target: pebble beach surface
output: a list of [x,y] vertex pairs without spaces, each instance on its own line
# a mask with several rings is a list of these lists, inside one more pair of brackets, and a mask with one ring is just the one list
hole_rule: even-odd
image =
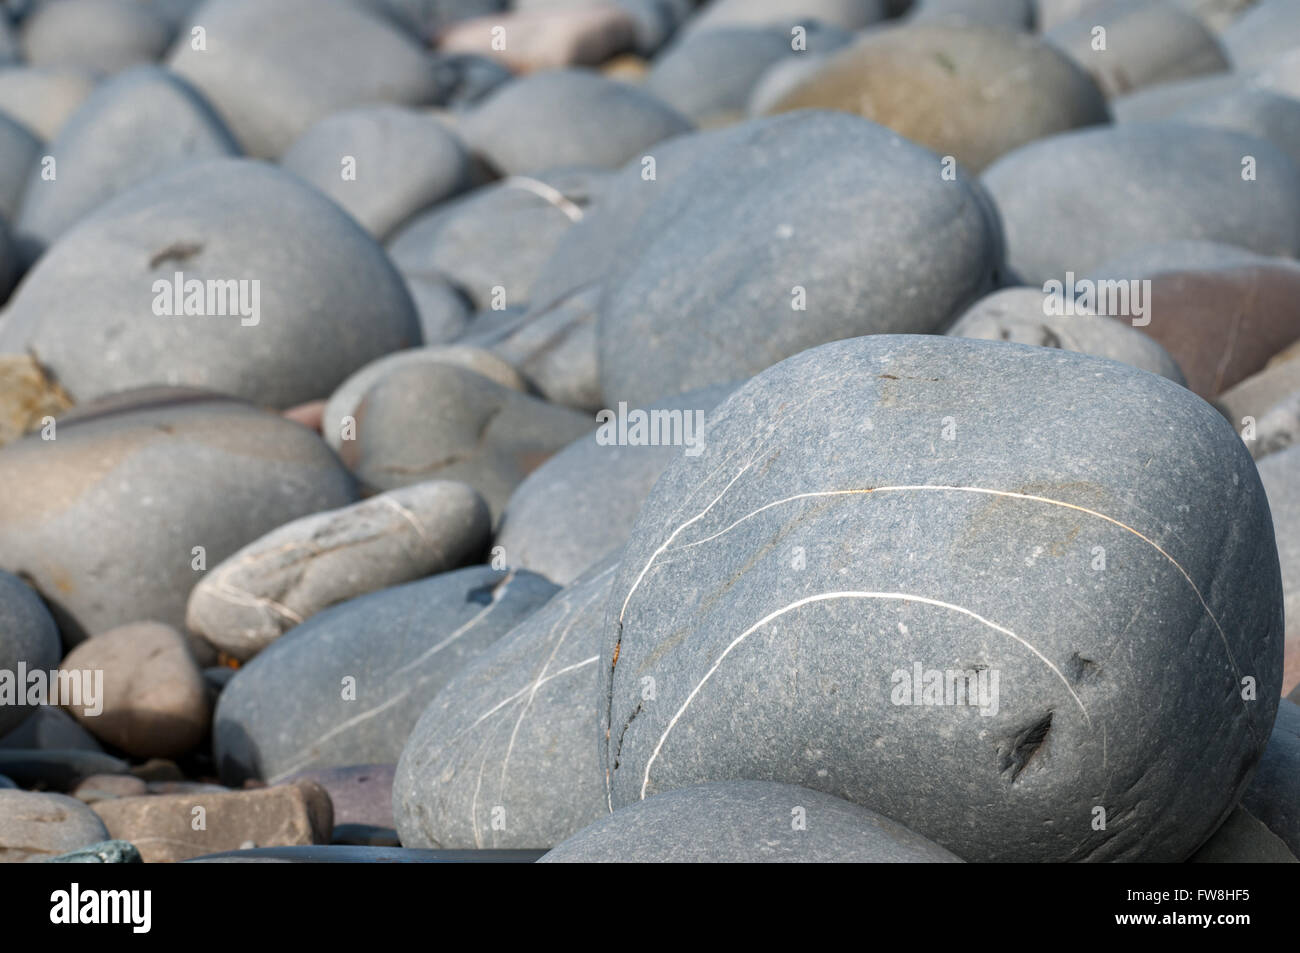
[[1283,0],[21,0],[0,4],[0,863],[1300,862],[1300,3]]

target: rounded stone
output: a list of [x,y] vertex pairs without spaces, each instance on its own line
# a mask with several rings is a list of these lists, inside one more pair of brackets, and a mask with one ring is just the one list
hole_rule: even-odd
[[619,810],[589,826],[546,854],[539,863],[961,863],[959,857],[883,815],[824,793],[792,785],[758,780],[740,780],[699,785],[658,795]]
[[187,627],[230,656],[245,662],[289,630],[327,607],[372,592],[476,562],[486,551],[492,529],[486,503],[470,486],[448,481],[430,481],[379,495],[341,509],[315,513],[278,527],[215,566],[190,592],[186,616]]
[[[1183,240],[1211,241],[1238,246],[1265,255],[1300,256],[1300,169],[1271,143],[1234,132],[1178,123],[1151,122],[1067,133],[1032,143],[998,160],[981,178],[995,201],[1005,229],[1009,268],[1025,285],[1065,279],[1067,271],[1084,275],[1112,258],[1141,245]],[[1243,157],[1253,157],[1254,179],[1244,178]]]
[[102,696],[92,700],[83,697],[81,704],[65,704],[65,708],[95,737],[135,757],[175,757],[192,751],[205,738],[211,715],[202,676],[183,636],[169,625],[141,621],[104,632],[78,645],[64,658],[61,669],[72,672],[102,672]]
[[846,51],[835,54],[826,65],[779,99],[768,111],[785,112],[808,108],[828,108],[854,113],[893,129],[908,139],[958,161],[977,173],[1002,155],[1026,143],[1066,130],[1108,122],[1109,114],[1103,94],[1092,79],[1062,53],[1040,39],[1014,30],[999,27],[921,23],[873,32]]
[[338,387],[327,402],[322,417],[322,433],[327,443],[336,450],[343,448],[345,428],[350,417],[355,421],[356,410],[368,392],[389,373],[399,368],[415,365],[429,364],[462,368],[487,378],[503,387],[521,392],[527,391],[526,383],[512,366],[489,351],[480,348],[461,345],[409,349],[393,353],[361,367]]
[[20,38],[24,61],[36,67],[75,67],[108,74],[139,64],[156,60],[164,53],[172,37],[171,26],[144,4],[130,0],[60,0],[41,4],[23,20]]
[[163,384],[210,388],[282,409],[326,395],[354,370],[380,355],[419,343],[419,319],[399,275],[378,245],[339,207],[289,174],[258,162],[226,159],[192,163],[124,192],[76,224],[37,262],[10,303],[7,320],[0,325],[0,349],[15,353],[31,349],[78,402],[134,387]]
[[664,397],[701,387],[743,379],[792,354],[827,341],[873,333],[936,330],[998,283],[1002,238],[983,190],[964,176],[944,182],[939,157],[870,122],[843,113],[798,112],[744,124],[701,152],[686,173],[660,189],[636,224],[637,251],[616,262],[604,281],[598,324],[599,363],[605,406],[645,407]]
[[40,591],[59,622],[65,644],[74,645],[86,637],[145,617],[181,628],[188,593],[205,570],[272,529],[305,514],[346,505],[355,499],[355,483],[316,433],[234,400],[193,392],[147,391],[122,397],[100,412],[91,404],[58,421],[53,441],[33,435],[0,449],[0,482],[8,488],[0,497],[0,566],[27,576]]
[[30,173],[21,213],[14,225],[21,239],[43,250],[78,221],[116,195],[188,161],[239,156],[240,149],[223,122],[195,89],[169,71],[154,66],[138,66],[107,80],[93,92],[63,126],[47,150],[57,163],[58,177],[48,180],[44,163]]
[[1284,699],[1280,704],[1267,747],[1251,782],[1242,800],[1242,806],[1285,842],[1292,853],[1300,857],[1300,704]]
[[349,107],[386,103],[415,105],[435,103],[438,92],[437,61],[420,46],[417,40],[382,14],[349,0],[209,0],[194,13],[191,21],[206,30],[206,47],[198,50],[192,41],[175,44],[168,65],[199,88],[223,116],[250,156],[276,158],[317,121]]
[[338,203],[375,238],[382,241],[414,215],[465,189],[471,180],[470,159],[465,147],[442,123],[419,111],[397,106],[375,106],[334,113],[309,128],[282,156],[280,165],[304,179]]
[[1271,512],[1281,569],[1286,614],[1285,665],[1281,690],[1284,695],[1300,684],[1300,447],[1292,447],[1259,460],[1259,476],[1266,491]]
[[11,66],[0,70],[0,111],[16,120],[29,129],[41,140],[51,140],[57,135],[66,121],[92,92],[96,85],[96,75],[83,69],[64,67],[51,67]]
[[1045,31],[1044,37],[1071,57],[1094,78],[1109,98],[1144,87],[1229,70],[1230,65],[1217,39],[1200,18],[1161,0],[1118,0],[1107,5],[1087,10],[1078,17],[1056,25]]
[[367,761],[396,763],[409,734],[424,709],[461,668],[552,597],[558,588],[539,576],[525,572],[499,572],[485,566],[459,570],[363,596],[325,610],[285,635],[238,672],[222,693],[215,716],[214,753],[223,781],[234,785],[250,777],[275,782],[305,769],[349,766]]
[[1113,360],[1165,377],[1181,385],[1186,383],[1179,366],[1160,343],[1128,324],[1113,317],[1091,313],[1063,314],[1065,299],[1049,297],[1037,288],[1009,288],[995,292],[972,305],[946,332],[950,336],[998,341],[1061,349]]
[[753,27],[723,27],[683,34],[656,58],[645,82],[646,89],[698,125],[713,126],[742,119],[754,88],[766,71],[775,64],[795,55],[789,35],[773,29]]
[[19,676],[19,665],[23,666],[24,671],[48,673],[57,668],[62,654],[59,631],[51,614],[35,591],[22,580],[8,572],[0,571],[0,736],[6,735],[17,728],[36,712],[36,707],[27,704],[28,682]]
[[1220,39],[1235,69],[1244,70],[1264,66],[1277,57],[1300,46],[1300,8],[1291,0],[1260,0],[1246,10],[1223,31]]
[[884,19],[887,14],[885,0],[715,0],[702,6],[700,12],[687,22],[687,30],[692,32],[722,27],[783,25],[788,22],[814,21],[851,30],[858,30]]
[[[1232,810],[1264,748],[1281,689],[1282,585],[1263,486],[1241,441],[1208,404],[1164,378],[1112,362],[1063,351],[946,337],[872,336],[811,349],[757,376],[712,413],[704,454],[670,464],[641,510],[612,589],[600,662],[608,700],[605,761],[615,810],[656,793],[709,781],[750,778],[796,783],[870,806],[969,860],[1185,860]],[[1104,830],[1093,826],[1100,805],[1109,819]]]
[[404,847],[486,849],[551,847],[606,814],[603,776],[592,731],[597,723],[599,682],[597,665],[604,610],[615,565],[609,560],[560,593],[459,672],[434,698],[411,732],[398,763],[393,790],[393,814]]
[[0,216],[7,221],[12,221],[21,203],[28,181],[29,172],[34,168],[43,155],[41,141],[23,124],[0,112]]
[[69,851],[90,846],[109,839],[109,832],[92,810],[81,802],[61,794],[0,789],[0,863],[42,862]]

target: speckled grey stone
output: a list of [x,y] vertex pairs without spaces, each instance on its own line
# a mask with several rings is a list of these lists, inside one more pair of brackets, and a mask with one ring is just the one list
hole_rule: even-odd
[[619,810],[566,840],[539,861],[545,863],[753,863],[757,862],[854,863],[960,863],[959,857],[883,815],[832,796],[797,786],[754,780],[740,780],[695,786],[658,795]]
[[[1139,245],[1190,239],[1233,244],[1266,255],[1300,255],[1300,169],[1272,143],[1230,131],[1170,122],[1151,122],[1067,133],[1033,143],[999,159],[982,177],[1003,219],[1009,267],[1025,284],[1039,285],[1050,279],[1065,281],[1067,270],[1083,276],[1107,260]],[[1254,156],[1257,180],[1243,180],[1243,158]]]
[[[645,498],[666,466],[691,448],[681,445],[640,446],[603,444],[595,431],[578,439],[537,469],[514,491],[504,513],[494,542],[507,564],[533,570],[564,586],[624,544]],[[728,383],[670,398],[647,409],[682,415],[676,422],[667,417],[669,428],[690,426],[690,438],[707,442],[707,426],[696,425],[735,388]],[[593,500],[599,500],[600,519],[590,519]]]
[[420,362],[393,368],[370,388],[356,410],[356,439],[342,442],[341,457],[367,488],[386,490],[432,479],[460,480],[482,493],[496,521],[517,484],[551,456],[596,426],[589,416],[548,403],[503,386],[475,372],[448,364]]
[[[204,571],[268,531],[299,516],[348,504],[355,499],[355,483],[318,435],[277,415],[209,394],[147,391],[119,399],[119,410],[97,413],[91,404],[57,423],[56,439],[48,441],[35,434],[0,448],[0,564],[31,579],[58,620],[65,644],[144,618],[182,627],[187,596]],[[194,547],[203,547],[204,564],[196,570]]]
[[[1282,589],[1267,502],[1252,460],[1235,434],[1208,404],[1165,378],[1076,353],[946,337],[871,336],[811,349],[757,376],[713,412],[703,455],[674,460],[651,492],[625,549],[607,612],[601,666],[611,704],[605,755],[614,809],[655,793],[714,780],[754,778],[796,783],[870,805],[968,860],[1184,860],[1231,811],[1265,746],[1281,688]],[[917,666],[925,672],[972,672],[985,692],[976,705],[962,696],[912,698]],[[1106,810],[1106,830],[1093,829],[1096,806]],[[1253,678],[1254,700],[1242,698],[1245,677]]]
[[1241,804],[1286,843],[1293,854],[1300,856],[1300,705],[1285,699],[1280,704],[1268,745]]
[[364,594],[475,563],[486,552],[492,527],[486,503],[471,487],[450,481],[431,481],[381,494],[343,508],[315,513],[285,524],[244,547],[210,570],[189,594],[185,624],[228,655],[243,661],[253,657],[289,629],[328,607]]
[[552,169],[581,165],[614,169],[641,155],[658,141],[693,130],[691,122],[646,91],[587,70],[569,69],[538,72],[505,85],[467,115],[461,128],[470,147],[506,175],[529,175]]
[[75,799],[59,794],[0,789],[0,863],[41,862],[66,852],[108,840],[109,832],[90,808]]
[[436,61],[415,38],[387,18],[349,0],[208,0],[191,18],[207,32],[207,49],[196,50],[186,34],[173,46],[168,62],[171,68],[198,87],[224,117],[248,153],[260,157],[277,157],[314,123],[328,115],[353,106],[387,103],[414,105],[435,102],[438,91]]
[[[1215,36],[1199,18],[1161,0],[1119,0],[1106,6],[1089,9],[1077,18],[1058,24],[1045,32],[1045,38],[1068,54],[1094,77],[1107,95],[1113,97],[1147,86],[1228,70],[1229,63]],[[1096,28],[1105,29],[1105,48],[1098,50],[1096,46]]]
[[[468,187],[471,177],[469,156],[463,144],[437,120],[411,108],[383,105],[334,113],[309,128],[283,155],[280,164],[330,196],[381,242],[414,215]],[[344,177],[344,159],[355,160],[348,179]]]
[[22,21],[20,39],[24,61],[35,66],[79,67],[102,73],[113,73],[134,65],[159,59],[172,37],[172,27],[146,5],[135,0],[59,0],[42,3]]
[[20,215],[14,224],[20,239],[42,250],[87,214],[127,188],[161,174],[186,161],[238,156],[241,150],[224,123],[194,88],[167,70],[154,66],[139,66],[111,78],[98,87],[74,113],[46,149],[57,163],[57,178],[46,179],[43,165],[31,170]]
[[547,601],[559,589],[541,577],[527,572],[500,572],[487,567],[472,567],[373,593],[325,610],[277,641],[238,673],[223,692],[215,715],[214,752],[223,781],[234,784],[251,777],[275,782],[304,769],[395,761],[419,715],[459,669]]
[[1183,374],[1165,349],[1157,342],[1121,319],[1087,313],[1069,315],[1045,313],[1045,301],[1049,298],[1038,288],[1009,288],[995,292],[972,305],[946,332],[951,336],[1018,343],[1078,352],[1121,362],[1184,384]]
[[[59,631],[51,614],[35,591],[22,580],[8,572],[0,571],[0,678],[7,680],[7,687],[0,687],[0,736],[12,731],[35,713],[35,707],[26,704],[28,685],[26,679],[19,681],[19,664],[25,666],[24,671],[48,673],[57,668],[62,654]],[[6,697],[4,692],[12,692],[14,697]]]
[[827,341],[871,333],[937,330],[972,302],[995,287],[1001,262],[1001,236],[982,188],[962,174],[952,182],[940,177],[941,158],[870,122],[837,112],[797,112],[746,124],[709,147],[682,176],[666,186],[636,224],[636,251],[613,263],[599,308],[599,365],[605,406],[645,406],[673,394],[745,378],[790,355]]
[[479,310],[527,305],[532,286],[559,239],[579,219],[603,176],[589,171],[565,171],[535,177],[517,177],[476,190],[416,217],[389,239],[387,249],[397,267],[406,275],[441,278],[453,285]]
[[[162,384],[207,387],[282,409],[325,396],[351,372],[382,354],[419,343],[419,320],[402,280],[378,244],[336,205],[292,175],[256,161],[220,159],[189,164],[122,193],[73,226],[36,264],[10,302],[7,320],[0,325],[0,349],[14,354],[31,348],[78,402],[134,387]],[[202,302],[203,314],[175,314],[174,289],[178,272],[185,281],[222,282],[223,296]]]
[[549,848],[606,814],[603,775],[594,738],[599,702],[598,644],[615,563],[607,559],[578,582],[563,591],[466,667],[436,696],[414,727],[398,762],[393,791],[393,811],[402,844],[407,847],[472,848]]

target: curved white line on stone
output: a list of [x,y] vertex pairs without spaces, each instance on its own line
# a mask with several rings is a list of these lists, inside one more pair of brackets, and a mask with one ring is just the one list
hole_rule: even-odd
[[1081,710],[1090,728],[1091,721],[1084,705],[1059,669],[1028,642],[1010,630],[995,623],[964,607],[918,595],[906,593],[844,591],[824,593],[803,598],[772,612],[735,638],[719,656],[717,660],[691,692],[670,721],[646,765],[640,797],[645,799],[652,767],[670,733],[682,715],[732,650],[753,633],[778,617],[808,604],[836,599],[872,599],[916,602],[955,611],[974,619],[984,625],[1010,637],[1028,649],[1057,676]]
[[560,191],[549,184],[532,177],[520,175],[508,177],[502,184],[503,186],[519,188],[536,195],[565,214],[571,221],[576,223],[584,217],[584,211]]

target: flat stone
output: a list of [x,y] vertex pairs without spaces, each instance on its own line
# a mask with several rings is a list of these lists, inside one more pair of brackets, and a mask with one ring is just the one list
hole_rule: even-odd
[[280,165],[315,186],[339,204],[377,239],[383,241],[413,216],[465,189],[471,181],[470,158],[463,144],[442,123],[419,111],[401,106],[383,105],[333,113],[308,129],[282,156]]
[[21,241],[33,245],[33,258],[78,221],[126,189],[169,171],[184,162],[238,156],[241,150],[225,124],[196,89],[167,70],[153,66],[138,66],[105,81],[87,98],[48,145],[48,153],[56,160],[57,178],[49,179],[43,163],[31,171],[21,212],[14,225]]
[[[346,443],[345,433],[355,440],[355,414],[365,395],[390,372],[403,367],[428,363],[440,366],[459,367],[485,377],[506,388],[523,392],[528,388],[520,374],[509,363],[481,348],[454,345],[450,346],[409,349],[395,352],[366,365],[355,372],[337,388],[328,401],[322,415],[322,433],[327,443],[337,451]],[[351,427],[347,418],[353,418]]]
[[286,632],[327,607],[362,595],[474,563],[486,552],[491,536],[491,521],[486,503],[471,487],[450,481],[431,481],[381,494],[344,508],[312,514],[284,525],[242,548],[210,571],[190,594],[185,624],[229,656],[246,662]]
[[[648,426],[641,439],[656,439],[657,445],[608,442],[598,431],[582,436],[537,469],[512,494],[501,519],[494,548],[509,565],[529,569],[565,586],[624,544],[646,497],[665,468],[677,457],[697,451],[683,441],[688,437],[699,447],[708,439],[705,418],[735,387],[726,383],[670,398],[640,413],[659,424]],[[589,518],[593,498],[601,501],[601,518],[596,520]],[[608,411],[612,429],[618,427],[618,410]],[[674,434],[682,443],[669,442]]]
[[[1005,230],[1009,268],[1024,284],[1039,285],[1051,279],[1064,281],[1068,270],[1082,276],[1134,247],[1171,241],[1200,240],[1240,246],[1263,255],[1295,257],[1300,251],[1300,169],[1271,143],[1235,132],[1178,123],[1154,122],[1066,133],[1033,143],[999,159],[981,178],[996,203]],[[1255,157],[1256,181],[1243,180],[1245,155]]]
[[[871,336],[811,349],[755,377],[712,413],[704,453],[670,463],[643,506],[611,591],[600,664],[610,704],[605,758],[614,810],[656,793],[716,780],[766,778],[838,794],[891,817],[967,860],[1184,860],[1217,828],[1239,799],[1265,746],[1281,691],[1282,585],[1265,493],[1243,443],[1209,405],[1172,381],[1116,363],[1070,352],[937,336]],[[1095,829],[1099,806],[1111,822]],[[1247,676],[1257,694],[1242,697]]]
[[303,515],[355,501],[355,483],[319,436],[283,418],[217,395],[188,391],[149,390],[106,401],[101,408],[86,405],[59,421],[54,441],[32,435],[0,449],[0,481],[7,489],[0,497],[0,565],[24,574],[38,589],[58,621],[65,646],[143,617],[181,628],[188,594],[204,571],[277,526]]
[[109,835],[99,818],[85,805],[65,795],[0,789],[0,863],[41,862],[66,852],[107,840]]
[[[318,120],[351,107],[381,103],[417,105],[435,102],[439,91],[437,65],[413,37],[383,15],[348,0],[278,0],[272,8],[262,0],[225,0],[206,4],[196,16],[207,32],[207,49],[195,49],[192,42],[176,43],[167,64],[202,91],[226,120],[250,156],[276,158]],[[341,68],[342,64],[366,63],[365,69]]]
[[1038,38],[1005,27],[920,23],[870,33],[849,49],[833,55],[831,61],[776,102],[769,112],[825,108],[859,114],[943,155],[950,155],[974,172],[981,171],[1000,156],[1034,140],[1071,129],[1109,122],[1106,100],[1096,83],[1064,54]]
[[961,863],[961,858],[881,814],[829,795],[792,785],[760,781],[732,781],[697,786],[656,795],[614,812],[560,844],[541,859],[541,863]]
[[[1070,56],[1093,77],[1108,97],[1115,97],[1143,87],[1229,70],[1231,66],[1217,39],[1200,18],[1161,0],[1119,0],[1108,5],[1089,9],[1079,16],[1044,31],[1044,37]],[[1094,31],[1104,29],[1104,47],[1099,49],[1100,35]]]
[[23,57],[26,62],[37,67],[74,67],[110,74],[137,64],[151,62],[162,56],[172,38],[172,27],[144,4],[127,0],[60,0],[55,3],[41,3],[22,21],[20,39]]
[[720,135],[671,183],[645,183],[659,193],[634,226],[640,237],[634,253],[614,262],[604,281],[598,329],[599,362],[605,407],[645,407],[672,394],[746,378],[789,355],[830,340],[875,333],[936,331],[998,283],[1001,255],[999,230],[982,189],[964,176],[944,182],[939,157],[868,121],[835,112],[800,112],[748,123]]
[[286,783],[302,780],[307,780],[318,784],[327,791],[333,804],[336,836],[340,825],[369,826],[376,828],[390,829],[394,826],[392,794],[395,764],[364,764],[304,771],[287,778]]
[[[1186,383],[1179,366],[1160,343],[1118,318],[1091,313],[1063,314],[1064,301],[1049,306],[1050,298],[1037,288],[1008,288],[993,293],[972,305],[946,332],[950,336],[1017,343],[1066,350],[1118,361],[1162,376],[1181,384]],[[1044,313],[1050,307],[1054,314]]]
[[608,560],[554,598],[462,670],[434,698],[412,730],[399,761],[393,787],[393,810],[401,842],[408,848],[550,848],[606,814],[603,773],[593,741],[599,706],[598,654],[604,610],[616,561]]
[[59,629],[46,606],[30,585],[11,573],[0,570],[0,736],[16,729],[35,712],[36,706],[30,704],[28,673],[40,672],[46,675],[58,667],[62,652]]
[[473,486],[487,502],[494,521],[498,519],[513,491],[530,473],[565,446],[594,429],[595,421],[583,414],[536,399],[457,366],[424,362],[398,367],[387,373],[369,390],[356,411],[356,441],[344,441],[341,457],[368,489],[388,490],[432,479],[457,480]]
[[114,799],[97,803],[93,808],[114,839],[126,840],[137,847],[145,863],[174,862],[236,848],[248,840],[265,847],[328,844],[334,823],[329,798],[323,789],[309,781],[254,790],[217,793],[166,795]]
[[95,737],[128,754],[139,757],[169,757],[185,754],[196,748],[206,737],[211,715],[201,672],[189,650],[185,637],[168,625],[150,622],[128,624],[99,634],[75,647],[64,659],[60,669],[72,672],[102,672],[102,696],[91,699],[83,697],[80,704],[63,705]]
[[1267,495],[1272,517],[1281,569],[1286,613],[1285,664],[1281,691],[1284,695],[1300,684],[1300,447],[1294,447],[1265,457],[1258,463],[1259,475]]
[[544,603],[558,588],[530,572],[499,572],[487,567],[472,567],[374,593],[325,610],[284,636],[240,671],[223,692],[215,715],[214,752],[223,781],[236,785],[248,777],[276,781],[306,769],[348,766],[370,761],[395,763],[410,731],[422,711],[458,670]]

